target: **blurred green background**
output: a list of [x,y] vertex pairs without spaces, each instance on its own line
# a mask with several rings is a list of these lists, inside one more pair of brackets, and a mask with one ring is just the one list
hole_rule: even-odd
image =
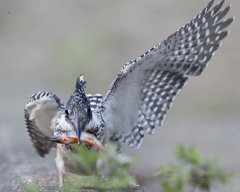
[[[22,107],[28,102],[28,97],[32,94],[39,91],[51,91],[66,102],[74,90],[76,78],[82,73],[87,83],[86,93],[99,93],[105,95],[118,71],[126,62],[138,56],[169,36],[200,12],[209,0],[123,0],[119,1],[101,0],[73,0],[69,1],[59,0],[24,0],[18,1],[0,0],[0,91],[1,95],[0,104],[0,173],[0,189],[9,189],[13,190],[18,189],[18,177],[28,178],[36,176],[56,174],[55,161],[55,150],[51,150],[51,154],[44,159],[39,159],[25,130]],[[122,152],[141,157],[141,162],[132,167],[132,173],[137,176],[142,186],[148,191],[157,191],[160,182],[152,177],[154,170],[167,162],[172,162],[174,158],[173,150],[180,143],[186,146],[194,145],[207,155],[214,153],[219,159],[220,166],[240,173],[240,117],[240,90],[239,86],[240,78],[240,24],[239,0],[226,0],[225,7],[232,2],[233,5],[227,17],[236,16],[235,22],[230,26],[231,32],[215,55],[206,71],[199,77],[191,78],[188,84],[178,96],[168,114],[163,126],[156,128],[154,135],[150,136],[146,135],[142,145],[137,151],[125,146]],[[237,177],[237,181],[231,188],[231,192],[240,190],[240,177]],[[220,189],[226,191],[225,187]]]

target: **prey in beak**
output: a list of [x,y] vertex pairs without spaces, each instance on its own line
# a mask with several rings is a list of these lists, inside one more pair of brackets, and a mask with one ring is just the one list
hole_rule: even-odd
[[97,148],[97,149],[102,151],[104,148],[99,140],[93,135],[83,131],[81,131],[79,139],[78,136],[75,132],[69,132],[61,133],[57,135],[52,136],[51,139],[54,143],[55,142],[63,144],[72,144],[82,142],[84,142]]

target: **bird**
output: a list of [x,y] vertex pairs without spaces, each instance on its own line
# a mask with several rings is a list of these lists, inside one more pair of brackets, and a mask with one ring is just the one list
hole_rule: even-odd
[[[104,97],[100,94],[91,95],[85,93],[86,82],[82,74],[77,78],[76,83],[75,90],[69,99],[66,105],[54,94],[50,92],[38,92],[30,96],[30,101],[25,105],[24,110],[26,127],[29,134],[38,154],[42,157],[49,153],[50,148],[57,147],[56,165],[59,171],[60,186],[63,186],[64,178],[67,173],[81,174],[85,174],[83,169],[71,158],[71,154],[75,152],[75,145],[69,144],[57,144],[51,141],[51,136],[70,131],[78,134],[78,143],[82,131],[92,134],[104,145],[111,141],[117,145],[117,153],[121,153],[121,143],[123,142],[133,148],[139,148],[144,138],[144,133],[153,134],[156,126],[162,126],[167,112],[171,107],[176,96],[187,83],[189,76],[199,76],[205,69],[208,65],[209,60],[214,56],[216,50],[221,46],[221,42],[230,32],[224,28],[229,26],[235,17],[224,19],[232,5],[222,8],[224,0],[221,1],[211,9],[215,0],[210,0],[202,11],[185,25],[170,36],[140,56],[128,62],[119,70],[108,91]],[[92,150],[93,146],[86,144],[87,149]]]

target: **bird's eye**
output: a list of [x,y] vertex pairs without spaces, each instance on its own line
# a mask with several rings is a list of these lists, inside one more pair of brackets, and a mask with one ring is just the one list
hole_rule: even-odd
[[88,115],[89,114],[91,113],[91,109],[89,107],[87,110]]
[[68,115],[69,115],[69,111],[67,110],[65,110],[65,114]]

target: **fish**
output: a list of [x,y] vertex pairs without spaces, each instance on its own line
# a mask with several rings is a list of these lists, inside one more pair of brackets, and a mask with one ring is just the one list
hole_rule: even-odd
[[[65,132],[63,133],[62,133],[55,135],[51,137],[51,141],[63,144],[73,144],[78,143],[78,139],[77,134],[76,132]],[[80,138],[80,142],[84,142],[97,148],[98,150],[103,151],[104,148],[99,140],[93,135],[89,133],[85,132],[82,131],[81,134]]]

